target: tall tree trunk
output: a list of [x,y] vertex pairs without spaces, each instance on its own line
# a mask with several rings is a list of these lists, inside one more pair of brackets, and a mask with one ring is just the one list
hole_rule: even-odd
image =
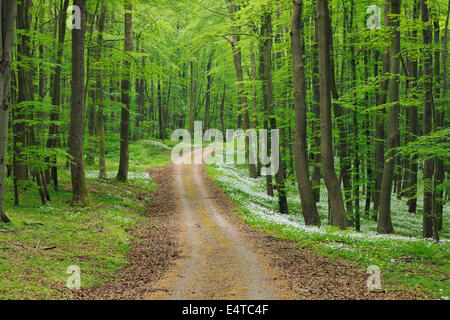
[[162,139],[163,131],[164,112],[163,111],[162,91],[162,84],[161,86],[162,80],[160,79],[158,79],[157,90],[158,110],[159,118],[159,138]]
[[[443,74],[443,87],[442,96],[444,100],[443,103],[448,103],[447,93],[448,89],[448,78],[447,69],[448,47],[448,33],[450,18],[450,0],[448,1],[447,16],[444,29],[443,46]],[[449,126],[449,120],[448,116],[443,118],[443,126]],[[448,197],[448,190],[442,200],[444,204]],[[444,167],[443,178],[445,178],[446,171],[450,172],[448,165],[446,170]],[[439,229],[442,230],[442,219],[440,219],[439,224]]]
[[[133,139],[135,141],[141,140],[141,134],[140,129],[141,123],[145,118],[145,109],[144,111],[145,97],[144,95],[145,91],[145,80],[140,76],[136,78],[135,83],[136,93],[135,102],[136,108],[135,125]],[[139,37],[136,41],[136,52],[144,52],[143,43],[141,46],[141,38]],[[142,57],[141,64],[142,62],[142,67],[145,67],[145,57]]]
[[334,169],[334,161],[332,135],[331,104],[331,91],[330,80],[332,71],[330,57],[330,38],[328,34],[329,30],[330,19],[328,5],[328,0],[318,0],[318,6],[319,44],[319,61],[320,83],[320,98],[321,130],[321,147],[322,169],[325,183],[327,187],[328,193],[331,219],[330,224],[345,229],[347,222],[346,215],[342,192],[338,178]]
[[76,205],[87,206],[91,205],[90,198],[86,183],[83,156],[84,130],[85,126],[85,98],[84,91],[85,90],[84,81],[85,71],[84,58],[86,23],[86,0],[74,0],[74,5],[77,5],[81,11],[81,29],[74,28],[72,32],[72,100],[71,104],[69,136],[68,142],[69,146],[69,153],[72,158],[71,167],[71,174],[73,194],[72,205]]
[[[437,220],[438,230],[442,230],[443,208],[444,194],[442,189],[439,190],[439,186],[444,182],[445,176],[445,169],[443,160],[436,156],[435,161],[435,171],[433,184],[433,214]],[[436,86],[435,85],[434,97],[435,101],[439,101],[441,98],[441,63],[440,32],[439,19],[436,15],[434,19],[434,41],[435,45],[434,60],[434,75]],[[444,114],[439,107],[435,104],[433,113],[435,116],[434,130],[437,131],[442,129],[444,125]]]
[[208,60],[207,69],[207,83],[205,108],[205,112],[203,124],[204,131],[208,130],[209,128],[210,104],[211,106],[211,89],[212,79],[211,74],[212,60],[214,52],[212,52]]
[[[366,147],[366,168],[367,172],[366,187],[366,196],[364,212],[367,217],[371,216],[370,215],[370,210],[372,199],[374,184],[373,163],[374,165],[373,157],[371,154],[372,146],[371,125],[373,117],[367,112],[365,120],[365,125]],[[366,50],[364,56],[364,68],[365,82],[368,86],[369,78],[369,68],[370,64],[369,63],[370,55],[371,51]],[[365,96],[366,104],[366,108],[370,107],[373,103],[373,100],[368,91]]]
[[[406,196],[408,197],[408,211],[415,214],[417,206],[417,179],[418,169],[417,156],[415,156],[410,160],[409,167],[407,174]],[[407,108],[407,142],[415,140],[419,134],[418,123],[418,109],[417,105],[414,105]],[[418,63],[417,59],[411,58],[408,57],[408,71],[410,74],[411,80],[407,81],[407,85],[413,95],[414,99],[417,99],[418,71]],[[420,12],[420,0],[415,0],[414,6],[413,17],[414,21],[418,20]],[[413,39],[417,39],[417,30],[413,30],[412,35]]]
[[[121,127],[120,134],[121,138],[120,149],[120,160],[117,180],[121,182],[126,182],[128,178],[129,158],[130,123],[130,113],[131,101],[130,97],[131,89],[131,64],[128,58],[124,60],[124,73],[122,81],[122,91],[121,95],[122,97],[121,101],[123,105],[121,113]],[[125,31],[124,52],[133,52],[133,42],[132,19],[132,12],[133,8],[130,0],[124,0],[125,6]]]
[[227,87],[225,83],[224,85],[223,94],[221,103],[220,108],[220,118],[221,128],[222,132],[225,132],[225,128],[224,113],[225,104],[226,96]]
[[[378,111],[376,116],[375,151],[375,178],[374,201],[374,217],[377,221],[379,208],[381,184],[385,159],[384,157],[385,143],[385,114],[386,110],[384,106],[382,109]],[[379,106],[385,105],[387,101],[387,93],[389,86],[389,80],[388,75],[390,68],[390,50],[386,50],[383,54],[383,59],[382,76],[384,79],[381,84],[381,88],[378,95],[377,104]],[[390,28],[390,16],[389,18],[390,5],[389,0],[385,0],[384,13],[385,26]]]
[[[340,175],[344,189],[345,204],[347,211],[347,215],[351,215],[353,210],[352,207],[351,194],[352,190],[351,179],[351,160],[349,156],[349,150],[347,128],[344,119],[344,111],[339,102],[333,102],[332,106],[337,125],[339,138],[338,142],[338,152],[340,167]],[[329,74],[330,78],[330,88],[333,100],[338,101],[339,97],[335,74],[334,50],[333,37],[333,32],[331,22],[331,16],[329,12],[328,13],[326,21],[327,25],[326,25],[330,51],[329,60],[330,58],[330,70]],[[344,70],[344,62],[343,60],[341,77],[343,80]],[[344,38],[344,42],[346,45],[346,35]]]
[[[354,107],[353,114],[353,139],[354,143],[353,150],[353,187],[354,209],[355,230],[359,232],[360,230],[360,164],[361,164],[359,152],[359,124],[358,120],[359,116],[358,109],[358,98],[356,93],[357,79],[357,67],[355,41],[353,33],[350,38],[350,52],[351,78],[351,85],[355,92],[353,96],[353,103]],[[356,30],[353,32],[357,32],[357,25],[353,26],[355,11],[354,0],[351,0],[350,30]]]
[[[263,115],[263,124],[265,132],[269,132],[270,126],[267,110],[268,103],[267,86],[265,67],[265,39],[263,38],[265,26],[262,22],[260,34],[261,38],[260,42],[259,69],[259,77],[260,77],[263,100],[261,111]],[[267,195],[273,197],[274,195],[273,177],[269,174],[266,174]],[[267,150],[267,157],[271,157],[271,138],[269,133],[265,142],[265,150]],[[266,164],[266,170],[270,170],[270,163],[268,167]],[[262,137],[259,138],[262,139]]]
[[[426,0],[421,0],[421,8],[423,27],[423,39],[425,47],[424,50],[425,54],[424,71],[425,80],[424,81],[424,137],[430,134],[432,130],[433,120],[432,116],[434,100],[433,99],[433,63],[432,40],[432,29],[430,24],[429,26],[430,18],[429,9]],[[439,232],[437,229],[437,220],[433,212],[433,187],[434,159],[426,159],[424,165],[424,189],[423,212],[423,238],[429,238],[434,237],[437,242],[439,239]]]
[[313,49],[314,51],[314,60],[312,80],[313,100],[312,105],[312,111],[314,114],[312,129],[314,138],[313,171],[311,181],[316,202],[320,202],[321,176],[321,162],[320,147],[321,143],[320,132],[320,90],[319,67],[319,60],[318,56],[319,52],[318,47],[318,23],[317,16],[315,16],[315,29]]
[[[233,52],[233,59],[236,73],[238,90],[238,95],[240,114],[243,119],[243,123],[244,131],[247,131],[250,127],[250,119],[248,109],[248,103],[243,81],[244,81],[242,65],[242,54],[241,50],[239,46],[239,36],[237,35],[238,31],[234,30],[235,34],[232,35],[231,44]],[[249,177],[257,177],[257,169],[255,164],[249,163]],[[228,10],[231,15],[235,14],[234,13],[233,0],[228,0]],[[249,138],[247,135],[246,140],[246,148],[247,160],[249,157],[253,157],[256,155],[250,155],[249,150]]]
[[189,122],[189,130],[192,137],[194,133],[194,107],[195,109],[194,102],[194,96],[195,92],[194,81],[194,61],[191,60],[190,63],[190,103]]
[[[24,0],[18,3],[17,20],[17,29],[21,31],[17,47],[18,52],[17,56],[20,63],[18,69],[18,104],[28,101],[30,86],[28,75],[30,71],[28,64],[32,54],[29,34],[31,30],[31,21],[30,9],[32,5],[32,0]],[[15,110],[14,114],[15,118],[13,124],[13,128],[15,144],[15,155],[14,172],[18,181],[24,181],[28,179],[28,173],[27,162],[24,151],[27,145],[27,127],[26,116],[22,107],[18,106]],[[34,100],[32,96],[30,98]]]
[[[270,14],[265,14],[263,18],[263,28],[264,32],[262,36],[264,39],[264,69],[265,73],[264,81],[266,89],[265,91],[266,97],[266,110],[270,125],[270,130],[274,130],[277,129],[277,122],[275,117],[273,95],[272,66],[272,18]],[[277,145],[278,151],[278,160],[273,157],[273,161],[278,161],[279,167],[275,174],[275,188],[277,191],[279,202],[279,210],[281,214],[289,214],[287,199],[287,193],[285,183],[285,175],[284,164],[282,160],[281,145]],[[282,136],[280,128],[280,140]],[[256,172],[256,167],[253,168]],[[271,136],[271,133],[267,134]]]
[[294,104],[296,116],[295,151],[295,161],[297,177],[302,205],[302,211],[306,225],[315,225],[320,226],[320,219],[316,205],[316,200],[313,193],[312,184],[309,178],[309,171],[307,149],[306,128],[307,124],[306,117],[306,90],[303,53],[304,55],[303,44],[304,34],[302,16],[303,4],[303,0],[294,0],[294,6],[292,14],[291,27],[291,45],[293,62],[294,76]]
[[393,28],[393,33],[391,45],[391,54],[389,90],[389,99],[392,106],[389,108],[387,136],[387,154],[384,166],[380,194],[380,202],[377,232],[383,234],[388,234],[394,231],[391,218],[391,199],[395,162],[395,151],[397,139],[399,132],[399,90],[400,82],[399,78],[400,68],[400,60],[399,56],[400,50],[400,18],[401,0],[391,0],[391,24]]
[[[104,87],[103,89],[102,72],[100,68],[96,71],[96,102],[98,106],[97,113],[97,129],[98,127],[97,136],[99,145],[99,179],[106,179],[107,177],[106,165],[105,152],[106,154],[105,145],[105,138],[104,115],[105,98],[103,93]],[[98,36],[97,43],[100,48],[103,46],[103,35],[105,27],[106,11],[107,10],[104,1],[102,3],[101,11],[98,22]],[[101,60],[102,53],[101,48],[97,53],[97,61]]]
[[15,26],[17,11],[17,0],[0,0],[0,72],[0,221],[7,223],[10,221],[6,214],[4,206],[4,200],[6,173],[6,165],[8,141],[9,109],[10,105],[11,66],[12,62],[15,34]]
[[[250,45],[251,70],[252,88],[252,108],[251,127],[257,129],[259,125],[258,112],[258,106],[257,83],[257,68],[255,51],[253,42],[251,42]],[[258,178],[261,174],[261,162],[259,156],[259,146],[258,143],[255,147],[254,154],[256,157],[256,163],[257,163],[255,172],[250,172],[256,176],[249,176],[252,178]],[[252,30],[250,33],[253,34]]]
[[[52,78],[51,100],[53,107],[50,113],[50,121],[48,138],[46,148],[51,150],[57,147],[58,126],[55,122],[59,121],[59,116],[61,101],[61,76],[62,70],[61,65],[63,53],[63,44],[65,40],[66,28],[67,11],[69,3],[69,0],[62,0],[60,7],[60,17],[58,21],[58,38],[55,72]],[[55,191],[58,191],[58,182],[57,161],[56,156],[46,159],[46,162],[51,164],[51,175]],[[47,170],[46,179],[48,180],[50,174]]]
[[162,125],[161,130],[160,139],[165,140],[166,138],[168,122],[169,112],[169,108],[168,108],[170,101],[172,83],[170,79],[169,82],[167,94],[167,98],[165,103],[162,102],[162,99],[161,101],[162,105],[161,106],[161,114],[162,118],[161,120]]

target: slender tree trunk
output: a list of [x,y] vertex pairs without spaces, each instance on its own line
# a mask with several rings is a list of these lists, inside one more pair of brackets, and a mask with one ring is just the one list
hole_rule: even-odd
[[342,192],[338,178],[334,169],[334,161],[332,135],[331,104],[331,91],[330,80],[332,71],[330,57],[330,38],[328,34],[329,30],[330,19],[328,5],[328,0],[318,0],[318,8],[319,42],[319,61],[320,83],[320,98],[321,130],[321,146],[322,168],[324,179],[328,192],[330,211],[331,225],[338,226],[343,230],[346,226],[347,222],[345,209]]
[[[242,54],[241,50],[239,46],[239,36],[233,33],[231,41],[231,44],[233,52],[233,59],[236,73],[238,90],[238,95],[240,114],[243,119],[243,123],[244,131],[250,130],[250,119],[248,109],[248,103],[243,81],[244,81],[242,65]],[[257,175],[256,169],[257,169],[255,164],[249,163],[249,177],[256,177]],[[246,149],[247,159],[250,157],[254,157],[254,155],[250,155],[249,148],[249,139],[250,138],[246,137]],[[230,14],[234,14],[233,2],[232,0],[228,0],[228,10]],[[233,30],[237,33],[237,30]]]
[[158,81],[157,88],[157,97],[158,103],[159,123],[159,138],[162,139],[163,131],[163,121],[164,115],[163,110],[162,91],[162,87],[161,82],[163,81],[159,79]]
[[[96,71],[96,102],[98,106],[97,113],[97,129],[98,127],[97,136],[99,145],[99,179],[106,179],[107,177],[106,165],[105,152],[106,154],[105,145],[105,136],[104,117],[104,113],[105,99],[103,91],[102,71],[100,69]],[[101,47],[103,46],[103,35],[105,27],[106,9],[105,3],[103,0],[102,4],[101,11],[98,22],[98,34],[97,45]],[[101,60],[102,53],[101,49],[97,53],[97,61]]]
[[[124,62],[124,73],[122,81],[122,103],[123,105],[121,113],[121,128],[120,133],[121,137],[120,150],[120,160],[117,180],[121,182],[126,182],[128,179],[129,157],[130,124],[130,113],[131,101],[130,97],[131,89],[131,64],[128,58]],[[133,52],[133,42],[132,19],[132,12],[133,8],[130,0],[125,0],[125,31],[124,52]]]
[[[406,195],[408,198],[408,211],[415,214],[417,206],[417,188],[418,162],[417,156],[414,156],[408,165],[409,169],[407,173],[407,188]],[[418,109],[417,105],[414,105],[407,108],[407,130],[408,134],[407,138],[407,142],[413,141],[419,135],[418,122]],[[411,80],[407,82],[408,87],[412,93],[414,98],[417,99],[418,71],[418,63],[417,59],[408,58],[408,67],[411,79]],[[415,0],[413,16],[414,21],[418,20],[420,12],[420,0]],[[417,39],[417,31],[413,29],[412,35],[413,39]]]
[[[332,106],[337,125],[339,138],[338,143],[338,152],[340,168],[340,175],[344,189],[345,204],[347,211],[347,215],[351,215],[353,211],[351,197],[352,190],[351,179],[351,160],[349,156],[349,148],[347,130],[344,118],[345,116],[344,111],[339,102],[334,102]],[[335,74],[334,50],[333,39],[333,32],[331,22],[331,16],[328,11],[326,22],[327,33],[330,51],[329,57],[330,63],[330,70],[329,74],[330,78],[330,88],[333,100],[338,101],[339,97]],[[341,78],[343,78],[344,72],[344,63],[343,61],[342,68]],[[346,43],[345,36],[344,43]]]
[[9,112],[10,104],[11,64],[12,64],[15,33],[15,26],[17,11],[17,0],[0,0],[0,16],[1,20],[0,27],[0,221],[7,223],[10,221],[6,214],[4,206],[4,200],[6,173],[6,166],[8,139]]
[[[135,141],[141,140],[141,134],[140,129],[141,123],[145,118],[145,109],[144,111],[145,98],[144,94],[145,90],[145,80],[140,76],[136,78],[135,83],[136,93],[135,102],[136,108],[135,125],[133,139]],[[141,40],[139,37],[136,42],[136,52],[143,52],[143,45],[141,45]],[[142,57],[142,66],[145,67],[145,57]]]
[[161,113],[162,119],[162,123],[160,139],[165,140],[166,138],[168,121],[169,111],[168,106],[170,102],[171,89],[172,85],[171,80],[169,80],[168,90],[166,102],[161,105],[161,109],[162,115]]
[[220,120],[222,132],[225,132],[224,112],[226,96],[227,87],[225,83],[224,85],[223,94],[221,103],[220,108]]
[[393,28],[393,33],[391,45],[391,55],[390,72],[391,78],[389,82],[389,99],[392,106],[389,108],[388,121],[387,146],[387,154],[384,166],[380,194],[380,203],[378,221],[378,233],[385,234],[393,233],[393,229],[391,217],[391,199],[395,162],[395,151],[397,139],[399,132],[399,90],[400,82],[399,78],[400,68],[400,60],[399,56],[400,50],[400,21],[399,17],[401,6],[401,0],[391,0],[391,14],[396,16],[391,17],[391,24]]
[[[443,208],[444,196],[443,189],[439,190],[439,186],[444,182],[445,176],[445,169],[443,160],[436,156],[435,161],[435,169],[433,187],[433,215],[437,220],[438,230],[442,230]],[[434,97],[435,101],[439,101],[441,98],[441,61],[440,34],[439,17],[434,17],[434,42],[436,48],[434,54],[434,75],[436,86],[435,85]],[[434,130],[437,131],[442,129],[444,125],[444,114],[441,110],[441,108],[435,108],[438,106],[435,104],[433,113],[435,116]]]
[[[370,210],[372,199],[374,184],[373,163],[374,165],[373,157],[371,153],[372,147],[371,125],[372,117],[367,112],[365,120],[365,125],[366,147],[366,156],[365,154],[367,170],[366,189],[366,196],[364,212],[367,217],[371,216],[370,215]],[[364,63],[365,65],[364,70],[366,85],[368,85],[369,77],[369,67],[370,51],[366,50],[364,57]],[[366,103],[366,107],[373,105],[373,100],[367,91],[365,97]]]
[[[423,28],[423,38],[425,47],[424,50],[425,54],[424,71],[425,80],[424,81],[424,136],[431,134],[433,122],[432,116],[434,100],[433,99],[433,64],[432,41],[432,32],[431,25],[428,25],[430,21],[429,10],[428,5],[426,0],[421,0],[421,5],[422,21],[425,26]],[[424,163],[424,189],[423,212],[423,238],[429,238],[434,237],[436,241],[439,241],[439,232],[437,229],[437,220],[433,212],[433,187],[434,159],[426,159]]]
[[[262,23],[260,32],[261,38],[260,42],[259,69],[259,77],[260,77],[263,100],[261,111],[263,115],[263,125],[266,132],[270,132],[270,126],[267,109],[268,103],[267,86],[265,66],[265,40],[263,36],[265,32],[265,25],[266,24]],[[267,195],[273,197],[274,195],[273,177],[269,174],[266,174]],[[265,150],[267,150],[267,157],[271,158],[271,137],[269,133],[265,142]],[[271,169],[266,164],[266,170]]]
[[[277,122],[275,117],[273,97],[272,65],[272,18],[270,14],[265,14],[263,18],[263,32],[262,36],[264,39],[264,79],[266,99],[266,110],[270,125],[270,130],[274,130],[277,129]],[[278,159],[274,159],[274,161],[278,161],[279,165],[278,171],[275,174],[275,185],[274,187],[277,191],[279,202],[279,209],[280,213],[287,214],[289,213],[287,201],[287,193],[285,185],[285,177],[284,164],[282,160],[281,146],[278,144]],[[280,129],[280,140],[282,136]],[[271,136],[271,133],[267,134]],[[269,143],[267,147],[269,148]]]
[[84,61],[85,37],[86,27],[86,0],[74,0],[74,5],[77,5],[81,11],[81,29],[74,28],[72,32],[72,97],[70,119],[69,137],[68,141],[69,147],[69,153],[72,159],[71,166],[71,174],[73,194],[72,205],[90,206],[91,202],[86,182],[83,157],[84,129],[85,127],[85,97],[84,92],[85,88],[84,83],[85,70]]
[[320,226],[320,219],[316,205],[316,200],[313,193],[312,184],[309,178],[309,171],[307,149],[306,128],[307,124],[306,117],[306,89],[305,82],[304,61],[303,56],[304,52],[302,43],[303,43],[304,34],[302,18],[303,0],[294,0],[294,6],[292,14],[291,29],[291,45],[293,62],[294,76],[294,102],[296,117],[295,150],[295,160],[297,177],[302,205],[302,211],[306,225],[315,225]]
[[194,61],[191,60],[190,63],[190,103],[189,122],[189,130],[192,137],[194,133],[194,111],[195,113],[194,107],[195,109],[194,102],[194,96],[195,92],[194,81]]
[[[56,46],[57,48],[56,63],[55,72],[52,78],[52,82],[51,99],[53,107],[50,113],[50,121],[48,138],[46,147],[50,150],[57,147],[58,126],[55,122],[59,121],[59,117],[61,101],[61,74],[62,72],[61,65],[63,53],[63,44],[65,40],[66,28],[67,11],[69,3],[69,0],[62,0],[60,7],[61,14],[58,23],[58,42]],[[54,156],[45,160],[51,165],[51,175],[53,182],[53,186],[56,192],[58,189],[58,180],[57,161],[56,156]],[[47,171],[46,176],[47,181],[50,175]]]
[[[376,221],[378,217],[381,185],[385,160],[384,156],[385,144],[385,114],[386,110],[384,107],[378,111],[376,116],[375,151],[375,179],[374,202],[374,217]],[[381,88],[378,97],[377,105],[380,106],[385,105],[387,101],[387,93],[389,86],[389,80],[387,76],[389,72],[391,60],[390,59],[390,50],[388,50],[383,53],[383,63],[382,76],[384,79],[381,84]],[[390,5],[389,0],[385,0],[384,13],[385,26],[390,28],[390,16],[389,18]]]
[[[444,29],[443,50],[443,89],[442,95],[444,99],[447,99],[448,83],[447,65],[448,51],[448,33],[450,18],[450,0],[448,1],[447,16]],[[443,115],[443,126],[449,127],[449,121],[448,112],[446,112],[447,116]],[[443,205],[447,201],[449,192],[447,190],[446,195],[442,195],[442,199]],[[450,173],[450,168],[448,165],[446,170],[444,167],[443,178],[445,178],[446,171]],[[439,224],[439,228],[441,231],[443,222],[441,218]],[[447,100],[444,100],[444,104]]]
[[[354,139],[353,154],[353,187],[354,209],[355,230],[359,232],[360,230],[360,166],[361,164],[359,150],[359,124],[358,120],[359,116],[358,109],[358,98],[355,90],[355,94],[353,96],[353,103],[354,107],[353,114],[353,135]],[[356,88],[357,84],[357,67],[355,41],[353,34],[350,38],[351,46],[350,50],[351,56],[351,62],[350,60],[352,79],[351,77],[352,85],[351,83],[352,88]],[[357,25],[353,25],[355,11],[354,0],[351,0],[351,9],[350,26],[350,30],[356,30],[353,32],[357,32]]]
[[322,176],[321,169],[321,157],[320,150],[321,146],[320,129],[320,90],[319,67],[319,60],[318,56],[319,52],[318,43],[318,21],[316,15],[315,20],[315,37],[313,46],[314,54],[314,60],[312,80],[313,99],[313,103],[312,109],[314,116],[312,128],[314,140],[314,148],[313,161],[314,161],[312,177],[311,181],[316,202],[320,202],[321,176]]
[[[32,5],[32,0],[24,0],[18,3],[17,20],[17,29],[22,31],[20,35],[19,34],[17,48],[18,54],[17,56],[20,63],[18,69],[18,104],[22,103],[27,101],[29,96],[30,84],[27,77],[29,72],[29,59],[32,58],[30,38],[29,33],[31,29],[30,20],[31,20],[30,9]],[[14,114],[15,118],[13,124],[13,128],[15,144],[15,164],[14,172],[18,181],[24,181],[28,179],[28,173],[27,160],[24,151],[27,145],[27,127],[26,116],[22,107],[18,106],[15,110]]]
[[209,129],[209,118],[210,114],[211,96],[211,89],[212,79],[211,74],[212,60],[214,52],[212,52],[209,58],[207,66],[207,86],[206,93],[205,112],[203,124],[203,130],[205,131]]

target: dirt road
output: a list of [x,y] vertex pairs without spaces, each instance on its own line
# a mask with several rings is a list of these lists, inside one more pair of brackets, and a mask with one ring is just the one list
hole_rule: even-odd
[[192,300],[289,299],[417,299],[411,292],[389,288],[376,292],[369,292],[366,283],[368,276],[364,269],[349,261],[338,259],[332,260],[294,242],[275,238],[246,224],[233,213],[237,209],[225,193],[210,180],[203,165],[173,165],[152,171],[152,178],[160,185],[152,196],[155,200],[145,214],[151,218],[152,224],[139,224],[132,230],[135,238],[129,259],[131,263],[116,275],[116,280],[105,285],[81,290],[77,295],[76,299],[135,299],[158,300],[185,299]]
[[[219,205],[208,193],[203,183],[202,166],[198,165],[178,165],[175,170],[176,180],[176,191],[178,206],[181,216],[181,226],[180,240],[182,251],[182,257],[165,278],[157,284],[162,290],[151,294],[145,298],[158,299],[276,299],[278,295],[272,285],[271,273],[267,266],[249,246],[232,224],[218,210]],[[197,149],[197,153],[202,151]]]

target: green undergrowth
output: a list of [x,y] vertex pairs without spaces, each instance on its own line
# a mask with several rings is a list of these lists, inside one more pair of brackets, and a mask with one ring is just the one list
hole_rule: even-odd
[[130,180],[126,183],[119,183],[113,178],[118,167],[118,156],[117,139],[109,139],[107,143],[107,164],[109,179],[98,180],[98,168],[95,164],[87,165],[87,179],[94,208],[70,208],[71,194],[70,171],[65,169],[65,159],[59,159],[59,192],[54,191],[50,186],[51,200],[48,205],[42,207],[36,188],[30,185],[26,188],[21,188],[19,206],[13,206],[12,180],[7,178],[6,207],[7,213],[12,222],[8,224],[0,224],[0,264],[0,299],[69,299],[73,293],[65,287],[67,279],[70,275],[66,273],[68,267],[74,265],[79,266],[81,271],[81,287],[87,287],[105,283],[113,277],[115,273],[128,264],[127,255],[131,249],[131,228],[138,223],[157,223],[144,215],[145,208],[152,200],[148,193],[157,187],[145,172],[149,167],[164,166],[170,162],[170,152],[158,142],[140,141],[130,144]]
[[[300,249],[305,248],[311,249],[319,254],[326,255],[332,259],[342,258],[351,260],[357,265],[365,269],[374,265],[381,269],[383,290],[405,289],[414,292],[420,299],[442,299],[447,300],[450,295],[450,262],[450,244],[448,238],[448,205],[445,209],[443,241],[437,244],[429,240],[423,240],[416,236],[416,229],[420,229],[420,217],[411,216],[407,211],[402,211],[402,203],[394,203],[393,221],[395,226],[400,232],[395,235],[379,236],[373,230],[374,222],[368,217],[363,217],[363,231],[358,233],[350,229],[343,231],[327,225],[327,197],[325,187],[322,186],[321,202],[319,204],[319,213],[322,219],[322,227],[305,227],[301,212],[301,205],[296,187],[290,186],[288,192],[291,215],[282,215],[277,213],[277,198],[266,196],[265,179],[249,179],[244,166],[224,165],[220,164],[208,166],[208,173],[239,207],[235,214],[252,227],[263,231],[277,238],[295,241]],[[407,235],[405,230],[411,230]]]

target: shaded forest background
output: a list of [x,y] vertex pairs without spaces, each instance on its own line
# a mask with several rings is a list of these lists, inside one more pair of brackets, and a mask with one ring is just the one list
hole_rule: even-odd
[[[43,205],[47,205],[60,186],[59,172],[70,167],[74,207],[95,206],[86,187],[85,166],[98,164],[99,178],[107,178],[106,143],[113,141],[120,150],[117,180],[124,182],[128,180],[130,142],[148,139],[166,140],[178,127],[193,130],[194,121],[201,120],[204,128],[280,129],[281,135],[281,169],[273,176],[267,176],[267,193],[279,198],[279,212],[289,214],[285,185],[297,183],[306,225],[322,225],[316,206],[322,188],[327,188],[329,201],[328,225],[360,229],[361,217],[378,221],[378,233],[395,233],[391,219],[391,196],[407,200],[409,213],[416,213],[418,199],[423,199],[423,237],[438,240],[443,224],[443,207],[448,197],[449,147],[448,43],[449,1],[403,0],[375,1],[331,0],[305,1],[293,0],[214,1],[210,0],[150,1],[85,1],[81,0],[17,1],[17,18],[9,10],[16,1],[2,0],[2,48],[12,47],[11,64],[0,63],[3,110],[0,114],[0,165],[0,212],[2,221],[9,221],[4,205],[5,177],[13,181],[15,205],[19,205],[23,189],[34,188]],[[73,13],[69,8],[72,4],[81,8],[80,28],[71,29],[66,26]],[[261,165],[248,165],[248,173],[251,178],[259,177]],[[367,11],[373,4],[379,7],[379,28],[368,28],[368,24],[378,26],[377,10]],[[15,24],[15,44],[8,39]]]

